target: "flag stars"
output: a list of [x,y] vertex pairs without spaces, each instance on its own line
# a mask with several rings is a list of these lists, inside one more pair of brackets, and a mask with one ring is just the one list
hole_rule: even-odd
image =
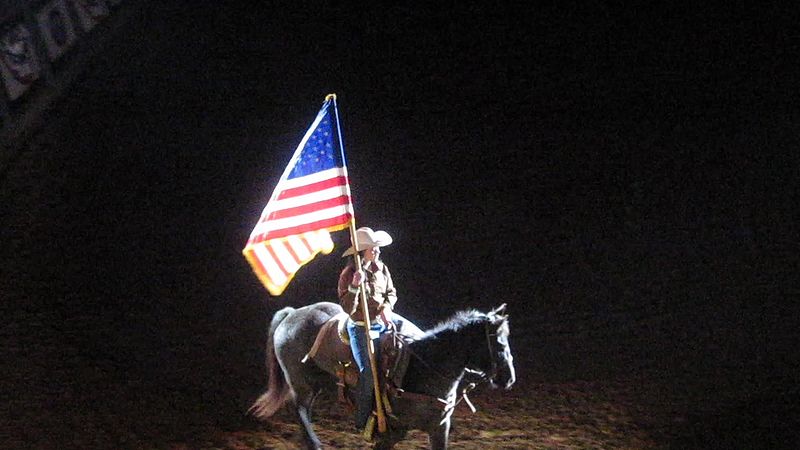
[[332,121],[329,115],[322,119],[314,129],[305,146],[290,176],[292,178],[340,166],[342,164],[339,160],[334,139],[336,134],[332,128]]

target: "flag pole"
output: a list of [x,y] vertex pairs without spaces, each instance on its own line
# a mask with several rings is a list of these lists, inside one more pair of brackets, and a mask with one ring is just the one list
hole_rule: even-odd
[[[383,433],[387,431],[387,426],[385,412],[383,406],[382,396],[380,392],[379,377],[373,341],[370,336],[370,328],[371,320],[368,309],[366,290],[362,287],[359,291],[359,302],[364,321],[364,330],[366,337],[368,358],[370,362],[376,408],[378,427],[379,432]],[[350,222],[349,227],[351,240],[354,250],[354,255],[355,271],[361,270],[361,258],[359,249],[357,243],[354,209],[351,203],[351,211],[353,211],[353,216]],[[347,167],[344,155],[343,141],[341,137],[341,130],[339,123],[338,109],[335,94],[328,94],[324,100],[332,100],[334,105],[334,111],[337,123],[337,129],[339,136],[340,149],[345,169]],[[348,193],[348,198],[352,198]],[[349,182],[347,188],[349,191]]]
[[[359,291],[359,303],[363,314],[364,324],[364,330],[367,340],[367,346],[373,381],[373,386],[375,398],[378,426],[378,430],[382,433],[386,432],[387,424],[382,402],[382,397],[380,391],[379,379],[374,347],[374,343],[371,338],[370,333],[370,328],[371,320],[368,309],[367,302],[366,290],[362,287]],[[356,270],[361,270],[361,258],[356,243],[356,235],[355,220],[353,219],[350,224],[350,232],[355,251],[354,256]]]

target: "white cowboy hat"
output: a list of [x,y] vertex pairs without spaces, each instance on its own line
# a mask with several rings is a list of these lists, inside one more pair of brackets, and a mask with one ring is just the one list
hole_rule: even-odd
[[[393,240],[389,234],[382,230],[374,231],[368,227],[362,227],[356,230],[356,239],[359,252],[360,251],[373,247],[383,247],[391,244]],[[355,251],[352,245],[341,255],[344,257],[354,254]]]

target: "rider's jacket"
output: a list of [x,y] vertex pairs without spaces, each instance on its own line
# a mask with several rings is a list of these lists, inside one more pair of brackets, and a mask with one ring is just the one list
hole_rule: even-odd
[[369,314],[372,323],[376,322],[377,316],[384,308],[393,309],[397,299],[396,291],[388,267],[380,261],[365,263],[364,271],[365,279],[358,288],[351,287],[351,283],[354,271],[354,266],[350,264],[344,268],[340,275],[338,285],[338,294],[341,305],[354,321],[363,322],[363,315],[360,307],[359,290],[365,287]]

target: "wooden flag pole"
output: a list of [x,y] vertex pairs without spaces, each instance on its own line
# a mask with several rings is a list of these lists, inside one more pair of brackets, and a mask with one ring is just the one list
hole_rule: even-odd
[[[370,327],[371,321],[368,309],[366,291],[363,287],[366,280],[362,280],[362,287],[359,291],[359,299],[364,321],[364,329],[367,340],[367,346],[372,375],[378,426],[378,431],[382,433],[386,432],[387,428],[386,418],[383,406],[382,396],[380,390],[378,371],[374,348],[374,344],[370,336]],[[360,252],[358,248],[355,224],[354,218],[350,223],[351,242],[353,243],[355,264],[356,270],[361,270],[361,261]]]
[[[364,324],[364,330],[367,341],[367,351],[370,363],[376,407],[378,427],[379,432],[384,433],[387,429],[386,419],[379,382],[378,369],[375,354],[374,345],[370,336],[370,327],[371,321],[367,304],[366,290],[362,287],[359,291],[359,303],[363,314]],[[352,217],[349,224],[351,240],[354,250],[354,254],[355,270],[361,270],[361,258],[358,249],[357,236],[355,222],[355,218],[351,203],[350,205]],[[341,127],[339,126],[338,109],[336,106],[336,94],[332,93],[326,96],[325,101],[329,100],[333,102],[336,116],[337,129],[339,133],[339,143],[343,162],[345,161],[344,152],[343,141],[341,137]],[[349,183],[346,186],[348,196],[350,196],[349,187]],[[346,177],[346,162],[344,168]],[[367,280],[362,280],[362,284]]]

